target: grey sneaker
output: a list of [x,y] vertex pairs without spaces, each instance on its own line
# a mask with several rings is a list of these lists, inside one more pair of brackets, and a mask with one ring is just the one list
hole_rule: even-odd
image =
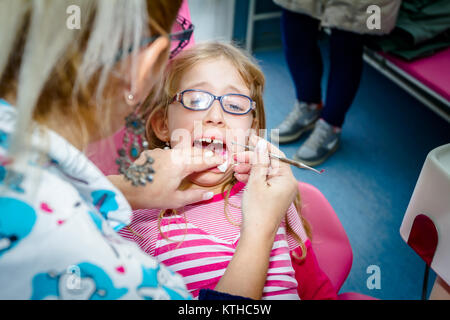
[[298,139],[305,132],[312,129],[314,127],[314,123],[316,122],[320,115],[321,108],[321,104],[309,103],[302,102],[296,101],[293,109],[281,124],[276,127],[279,131],[279,135],[272,133],[271,137],[272,141],[280,143],[286,143],[294,141]]
[[294,156],[295,159],[304,163],[310,166],[315,166],[320,164],[323,162],[336,151],[340,143],[341,128],[332,126],[322,119],[319,119],[316,123],[313,131],[303,145],[299,148]]

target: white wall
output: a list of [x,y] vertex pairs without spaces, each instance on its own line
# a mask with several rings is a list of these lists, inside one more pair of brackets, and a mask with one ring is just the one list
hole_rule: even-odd
[[194,36],[195,42],[199,42],[209,40],[231,40],[232,38],[234,14],[235,0],[188,0],[189,8],[192,22],[195,26]]

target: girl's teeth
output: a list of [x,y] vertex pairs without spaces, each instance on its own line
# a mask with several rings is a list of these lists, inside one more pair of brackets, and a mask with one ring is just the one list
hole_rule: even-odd
[[211,144],[216,147],[223,147],[223,141],[215,139],[207,138],[202,138],[194,140],[194,145],[200,145],[204,143]]

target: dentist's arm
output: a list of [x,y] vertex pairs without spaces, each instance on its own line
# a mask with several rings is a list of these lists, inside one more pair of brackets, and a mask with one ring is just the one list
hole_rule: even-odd
[[283,153],[263,139],[253,136],[250,143],[257,146],[255,152],[244,152],[237,155],[237,161],[249,164],[251,168],[242,201],[242,209],[243,219],[241,229],[241,236],[234,255],[224,274],[215,289],[229,294],[257,299],[261,298],[267,275],[270,255],[276,234],[282,219],[296,196],[298,185],[293,175],[289,165],[269,158],[268,151],[283,156]]

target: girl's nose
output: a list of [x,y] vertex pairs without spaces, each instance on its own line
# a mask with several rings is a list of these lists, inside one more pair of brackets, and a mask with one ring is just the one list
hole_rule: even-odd
[[208,110],[203,120],[204,124],[213,124],[217,126],[220,126],[225,124],[224,117],[224,112],[220,104],[220,101],[217,100],[216,99]]

